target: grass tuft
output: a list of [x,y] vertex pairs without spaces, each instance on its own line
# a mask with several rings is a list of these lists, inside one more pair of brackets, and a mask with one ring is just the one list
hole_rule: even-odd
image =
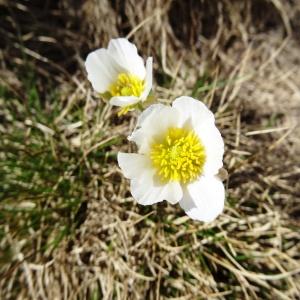
[[[299,88],[300,84],[298,19],[300,11],[297,1],[270,0],[220,1],[74,1],[1,1],[0,6],[0,246],[0,299],[11,299],[296,299],[300,293],[299,176],[300,135],[299,130]],[[188,219],[180,208],[163,203],[145,207],[136,204],[129,193],[129,186],[116,165],[116,151],[132,152],[134,146],[128,143],[126,136],[135,126],[136,114],[117,117],[117,110],[96,97],[86,78],[84,60],[89,51],[105,46],[111,38],[126,35],[136,44],[142,56],[154,56],[155,92],[160,103],[169,103],[178,96],[191,95],[205,102],[213,111],[226,145],[224,163],[229,175],[225,182],[227,196],[224,213],[214,222],[205,224]]]

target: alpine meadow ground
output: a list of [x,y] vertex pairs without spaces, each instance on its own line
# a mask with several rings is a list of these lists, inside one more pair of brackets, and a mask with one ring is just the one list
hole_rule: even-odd
[[[300,2],[296,0],[262,0],[220,1],[198,0],[181,1],[157,0],[18,1],[1,0],[0,5],[0,272],[0,299],[181,299],[299,299],[300,291],[300,58]],[[215,221],[207,224],[189,219],[179,207],[164,202],[150,206],[137,205],[129,191],[129,182],[123,176],[117,164],[117,152],[134,153],[136,147],[127,141],[128,134],[134,129],[137,113],[118,116],[118,110],[96,96],[86,77],[84,62],[88,53],[94,49],[107,46],[109,39],[125,36],[136,45],[144,57],[153,56],[154,88],[159,101],[166,104],[180,95],[188,95],[203,101],[214,113],[225,143],[224,165],[229,175],[225,177],[226,195],[225,210]]]

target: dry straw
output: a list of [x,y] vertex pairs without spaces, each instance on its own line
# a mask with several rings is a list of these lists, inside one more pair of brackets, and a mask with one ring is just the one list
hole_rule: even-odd
[[[21,1],[1,1],[1,27],[0,74],[1,86],[0,111],[0,132],[1,184],[0,191],[1,227],[0,236],[1,262],[0,297],[4,299],[297,299],[300,293],[299,272],[299,210],[300,188],[299,145],[300,84],[299,51],[299,1],[272,0],[268,1],[153,1],[64,1],[58,2],[46,1],[41,4]],[[162,203],[152,207],[138,207],[128,192],[128,183],[117,168],[116,153],[120,148],[125,152],[134,152],[124,138],[134,127],[135,119],[127,116],[118,118],[114,109],[95,98],[84,72],[84,59],[90,50],[106,45],[111,38],[128,35],[145,56],[154,55],[158,99],[164,104],[183,94],[189,94],[204,101],[215,114],[226,145],[225,165],[228,171],[226,210],[214,223],[206,224],[190,221],[179,208]],[[29,73],[34,73],[34,89],[31,80],[23,81]],[[32,108],[39,94],[41,107]]]

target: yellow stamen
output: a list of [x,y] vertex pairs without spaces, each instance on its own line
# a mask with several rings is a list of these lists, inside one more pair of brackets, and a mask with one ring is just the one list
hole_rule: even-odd
[[152,162],[157,171],[158,174],[162,181],[178,181],[184,183],[190,182],[196,179],[202,172],[206,157],[205,149],[202,143],[194,131],[181,128],[169,128],[161,140],[153,143],[151,147],[150,156]]
[[122,116],[128,113],[128,112],[133,110],[137,108],[139,106],[136,104],[131,104],[133,105],[128,105],[124,107],[121,108],[118,112],[118,116]]
[[131,74],[121,73],[120,73],[115,83],[112,84],[109,89],[111,96],[135,96],[137,97],[142,96],[141,95],[144,90],[145,86],[145,82],[136,76]]

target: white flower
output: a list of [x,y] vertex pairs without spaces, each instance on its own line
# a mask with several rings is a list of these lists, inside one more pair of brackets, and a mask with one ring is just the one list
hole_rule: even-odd
[[85,64],[88,75],[88,78],[95,90],[99,93],[105,95],[110,99],[110,103],[117,106],[126,107],[131,106],[141,101],[145,101],[152,87],[152,57],[149,57],[146,62],[146,68],[145,68],[143,59],[138,55],[136,46],[124,38],[118,38],[110,41],[107,49],[103,48],[91,52],[87,57]]
[[139,117],[136,128],[128,139],[135,142],[138,147],[138,153],[133,154],[123,153],[118,153],[118,163],[125,176],[131,180],[131,192],[133,196],[140,204],[148,205],[165,200],[173,204],[178,202],[190,218],[207,222],[214,220],[223,211],[225,195],[224,187],[220,179],[216,176],[219,170],[223,165],[222,161],[224,150],[224,144],[220,132],[216,127],[213,113],[201,102],[190,97],[182,96],[173,102],[172,107],[160,104],[151,105]]

